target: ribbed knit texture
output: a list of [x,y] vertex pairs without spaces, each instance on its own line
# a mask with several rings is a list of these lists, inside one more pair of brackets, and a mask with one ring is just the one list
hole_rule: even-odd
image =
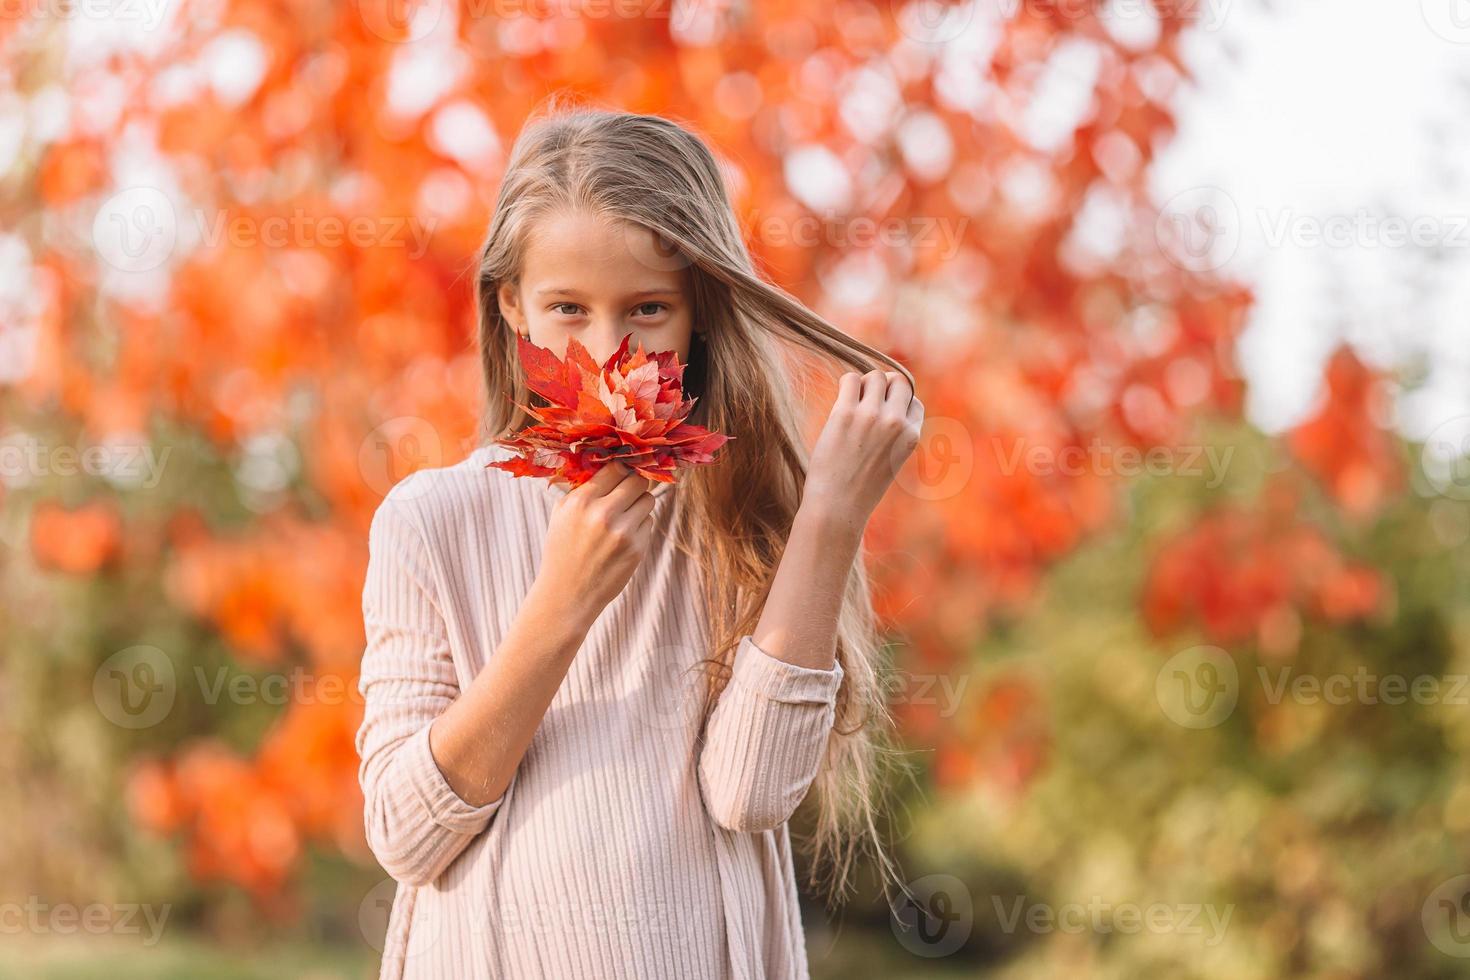
[[380,978],[589,978],[593,980],[804,978],[808,973],[786,821],[812,784],[829,735],[842,668],[823,671],[786,664],[742,636],[730,680],[701,736],[701,673],[709,642],[696,566],[671,541],[681,499],[677,486],[661,488],[654,509],[656,541],[628,585],[595,621],[503,797],[484,806],[470,806],[448,785],[429,751],[428,729],[494,654],[535,579],[553,504],[565,490],[483,466],[510,453],[491,445],[453,466],[421,471],[397,484],[373,516],[363,608],[367,639],[360,680],[366,710],[358,736],[367,842],[386,871],[399,882],[389,921]]

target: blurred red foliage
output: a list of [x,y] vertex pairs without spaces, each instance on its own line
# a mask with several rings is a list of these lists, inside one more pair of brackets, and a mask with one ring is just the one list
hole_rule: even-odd
[[[359,604],[368,522],[383,493],[413,469],[458,461],[474,443],[480,399],[471,292],[472,264],[510,143],[529,111],[553,88],[690,122],[717,146],[754,254],[768,275],[842,326],[905,359],[919,379],[931,429],[902,481],[911,498],[886,509],[870,528],[880,611],[931,669],[960,669],[994,615],[1025,609],[1047,566],[1117,519],[1117,476],[1013,466],[1015,447],[1168,447],[1192,440],[1199,417],[1240,410],[1233,346],[1251,300],[1247,290],[1186,271],[1159,248],[1145,175],[1174,128],[1169,101],[1185,76],[1177,45],[1191,18],[1181,5],[1160,5],[1153,41],[1118,40],[1090,3],[996,14],[984,5],[952,6],[940,22],[926,4],[827,3],[810,0],[693,8],[684,19],[651,2],[645,15],[488,17],[476,4],[414,5],[412,18],[393,4],[226,0],[207,17],[191,7],[150,42],[68,67],[69,91],[112,90],[116,117],[89,118],[74,99],[63,131],[39,153],[30,208],[13,225],[88,228],[110,194],[153,190],[167,199],[176,233],[158,294],[92,240],[33,235],[34,367],[12,387],[25,406],[71,417],[88,437],[143,432],[155,418],[202,433],[232,463],[257,439],[287,436],[302,458],[297,483],[252,524],[226,531],[192,510],[170,522],[165,574],[170,601],[213,627],[247,663],[304,666],[350,683],[363,640]],[[304,840],[320,837],[361,853],[351,736],[360,706],[351,697],[290,705],[250,759],[207,743],[136,770],[133,812],[151,828],[185,835],[192,868],[266,894],[285,882]],[[1144,606],[1159,631],[1196,621],[1222,639],[1255,630],[1283,608],[1344,619],[1373,607],[1383,586],[1314,533],[1259,514],[1223,512],[1164,549]],[[1022,787],[1046,758],[1034,691],[1018,678],[965,723],[908,718],[943,747],[942,782],[989,770]],[[1331,412],[1292,444],[1349,508],[1374,506],[1390,487],[1381,445],[1351,432],[1374,396],[1351,364],[1334,362]],[[45,504],[32,515],[33,549],[42,565],[84,575],[115,561],[126,533],[112,507],[98,503],[74,512]],[[1051,142],[1028,134],[1027,114],[1049,66],[1089,87],[1080,119]],[[109,161],[126,134],[154,134],[168,177],[125,187]],[[1080,235],[1078,216],[1099,200],[1119,216],[1114,248]],[[237,84],[241,59],[259,64],[259,81]],[[365,239],[329,237],[364,221]],[[0,23],[0,45],[18,36]]]
[[32,554],[40,567],[76,575],[84,575],[98,572],[117,559],[122,547],[121,520],[116,508],[108,501],[98,500],[70,510],[55,501],[42,502],[32,510],[30,526],[30,542]]
[[1319,413],[1289,434],[1289,447],[1348,514],[1361,518],[1371,516],[1404,487],[1403,463],[1397,443],[1387,427],[1391,399],[1383,379],[1365,365],[1350,348],[1344,347],[1334,353],[1325,372],[1325,391]]
[[1303,618],[1310,617],[1336,623],[1365,618],[1382,608],[1389,586],[1375,569],[1345,558],[1326,533],[1299,514],[1297,492],[1277,485],[1256,508],[1221,507],[1163,544],[1153,563],[1144,589],[1143,613],[1148,626],[1161,637],[1190,627],[1201,631],[1210,641],[1222,644],[1255,641],[1268,653],[1283,655],[1294,652]]

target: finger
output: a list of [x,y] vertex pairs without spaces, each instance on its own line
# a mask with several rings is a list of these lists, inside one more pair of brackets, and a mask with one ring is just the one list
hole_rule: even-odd
[[915,395],[910,402],[906,415],[906,420],[912,424],[918,424],[924,419],[924,406],[919,398]]
[[887,398],[891,401],[897,402],[906,409],[909,401],[913,395],[913,390],[908,379],[901,371],[886,371],[885,375],[888,381]]
[[875,369],[863,375],[862,382],[861,402],[875,406],[881,403],[885,398],[888,385],[888,380],[884,372]]
[[854,406],[859,402],[861,396],[863,376],[855,371],[844,372],[839,381],[838,392],[834,408],[845,405],[849,407]]
[[652,496],[648,491],[653,481],[630,469],[627,476],[606,494],[607,504],[615,513],[625,511],[642,496]]
[[645,492],[636,498],[624,511],[622,519],[627,521],[630,526],[643,530],[651,526],[651,515],[657,499],[650,493]]
[[592,477],[571,492],[587,498],[598,498],[606,495],[624,479],[631,471],[622,463],[614,460],[602,465]]
[[894,371],[885,372],[888,382],[887,393],[883,411],[898,420],[905,420],[912,397],[912,389],[904,375]]

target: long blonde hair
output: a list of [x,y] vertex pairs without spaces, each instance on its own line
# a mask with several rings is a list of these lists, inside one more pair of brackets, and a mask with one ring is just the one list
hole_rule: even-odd
[[[716,159],[699,136],[668,118],[607,110],[553,98],[529,119],[513,148],[479,260],[477,280],[478,334],[487,398],[484,430],[494,440],[535,422],[516,405],[533,403],[520,367],[514,333],[500,313],[496,289],[519,278],[526,231],[536,217],[562,209],[581,209],[648,228],[671,249],[648,260],[675,262],[690,269],[695,321],[705,329],[691,353],[686,378],[698,399],[691,421],[736,437],[719,449],[717,465],[689,469],[680,476],[684,505],[676,539],[700,559],[712,648],[706,673],[705,720],[724,688],[740,638],[755,629],[796,513],[808,466],[798,403],[782,351],[863,372],[876,368],[901,372],[913,384],[912,374],[893,358],[849,336],[758,274],[744,241]],[[814,785],[816,820],[806,844],[813,885],[823,882],[829,898],[842,898],[858,855],[866,851],[877,860],[886,889],[892,870],[878,828],[891,723],[881,690],[882,652],[861,554],[848,579],[838,621],[836,655],[844,670],[832,735]]]

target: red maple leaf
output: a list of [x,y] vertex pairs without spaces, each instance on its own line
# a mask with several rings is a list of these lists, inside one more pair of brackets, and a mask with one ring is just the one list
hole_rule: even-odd
[[545,407],[519,406],[540,423],[496,442],[519,453],[518,457],[486,464],[518,476],[546,477],[553,483],[580,486],[611,460],[617,460],[652,481],[673,484],[676,467],[713,463],[715,450],[733,437],[685,422],[697,399],[685,399],[682,387],[684,366],[673,351],[645,353],[640,342],[636,351],[629,353],[630,333],[625,335],[617,351],[600,367],[576,338],[568,338],[565,360],[519,336],[518,350],[529,388],[552,404]]

